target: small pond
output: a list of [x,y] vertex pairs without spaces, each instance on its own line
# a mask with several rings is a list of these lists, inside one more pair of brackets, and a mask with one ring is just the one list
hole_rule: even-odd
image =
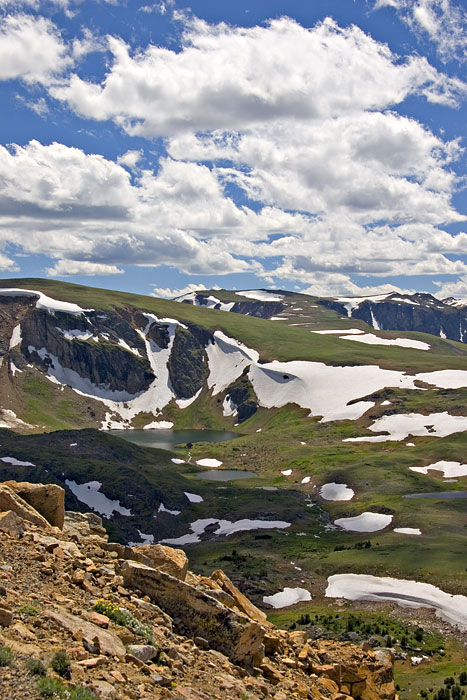
[[467,498],[467,491],[462,491],[457,491],[432,492],[422,493],[417,493],[404,495],[404,498],[429,498],[448,499]]
[[143,447],[157,448],[168,450],[172,450],[178,445],[184,446],[188,443],[205,442],[218,442],[227,441],[239,436],[239,434],[231,431],[190,429],[181,430],[161,429],[154,429],[150,430],[112,430],[106,432]]
[[198,473],[194,475],[196,478],[208,480],[224,482],[255,477],[258,476],[253,472],[242,470],[231,470],[227,469],[223,470],[219,470],[215,469]]

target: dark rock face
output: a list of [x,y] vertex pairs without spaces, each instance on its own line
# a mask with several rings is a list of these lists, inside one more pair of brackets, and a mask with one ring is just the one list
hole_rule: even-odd
[[148,332],[147,337],[155,342],[159,348],[165,349],[169,346],[170,340],[170,335],[168,329],[168,325],[166,324],[153,323],[150,328]]
[[247,376],[243,375],[228,389],[227,398],[230,398],[237,407],[238,423],[243,422],[257,411],[258,406],[255,394],[252,386]]
[[208,366],[204,349],[204,345],[200,341],[189,329],[185,329],[179,326],[176,330],[170,357],[168,364],[169,372],[169,376],[173,387],[178,397],[183,398],[190,398],[194,396],[203,385],[204,381],[208,374]]
[[273,316],[278,314],[285,310],[286,305],[280,302],[247,301],[236,302],[230,312],[252,316],[265,319],[269,319]]
[[[94,384],[113,391],[126,391],[131,394],[136,394],[147,389],[154,378],[147,359],[135,355],[111,341],[119,338],[113,326],[112,338],[108,332],[108,342],[98,342],[82,340],[67,340],[61,331],[77,330],[89,332],[94,335],[105,333],[112,320],[107,315],[102,326],[88,323],[85,317],[75,317],[61,312],[51,315],[45,311],[30,309],[21,323],[22,337],[21,351],[26,358],[43,369],[50,365],[50,358],[41,359],[37,352],[44,347],[48,354],[55,356],[62,367],[73,370],[82,377],[88,379]],[[126,324],[125,333],[130,346],[141,345],[138,335]]]
[[[440,301],[428,294],[400,295],[394,294],[381,301],[364,300],[351,311],[351,317],[365,321],[371,326],[383,330],[418,331],[431,334],[460,342],[467,343],[467,310],[463,308],[457,308]],[[322,299],[316,302],[347,316],[347,310],[344,304],[335,300]]]

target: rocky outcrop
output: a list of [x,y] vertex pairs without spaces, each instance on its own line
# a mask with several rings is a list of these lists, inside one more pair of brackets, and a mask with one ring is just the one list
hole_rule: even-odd
[[26,482],[8,481],[4,483],[36,510],[53,526],[63,529],[65,508],[65,492],[63,488],[55,484],[33,484]]
[[47,530],[50,526],[46,519],[15,492],[15,491],[5,484],[0,484],[0,512],[12,511],[21,518]]
[[75,637],[79,637],[86,648],[96,654],[101,654],[123,658],[126,652],[124,645],[117,635],[105,630],[91,622],[83,620],[82,618],[71,614],[62,609],[53,609],[44,611],[44,617],[51,620]]
[[[169,559],[185,569],[185,561],[179,551],[164,547],[164,557],[157,559],[152,551],[154,566],[118,557],[139,557],[147,560],[151,550],[107,543],[97,516],[66,513],[63,531],[46,529],[18,517],[24,529],[22,539],[5,529],[0,538],[1,579],[0,644],[10,648],[15,662],[12,672],[3,668],[0,677],[0,697],[37,697],[35,676],[28,672],[31,656],[47,666],[47,675],[67,689],[81,686],[101,698],[153,700],[222,700],[247,696],[251,700],[357,700],[396,700],[390,651],[383,649],[370,650],[350,644],[308,639],[305,631],[286,632],[267,622],[264,614],[237,590],[225,573],[217,569],[210,578],[188,573],[185,582],[154,567]],[[57,675],[48,664],[58,649],[70,658],[66,679]],[[71,532],[79,539],[70,543]]]
[[222,652],[235,663],[252,665],[258,655],[262,656],[262,651],[264,632],[258,624],[234,612],[212,597],[190,585],[163,572],[133,561],[124,561],[118,570],[123,577],[125,586],[139,589],[168,614],[178,620],[177,631],[181,634],[205,639],[212,648]]
[[258,402],[252,385],[247,375],[248,367],[244,373],[235,383],[230,386],[226,395],[226,399],[236,406],[237,422],[240,423],[244,421],[256,412],[258,408]]
[[440,337],[467,343],[467,309],[442,302],[431,295],[427,294],[402,295],[394,293],[379,301],[368,299],[362,301],[349,310],[345,302],[331,299],[318,300],[317,303],[332,309],[343,315],[362,320],[374,328],[382,330],[415,331],[427,333]]
[[176,330],[168,365],[170,380],[175,391],[178,397],[183,398],[191,398],[201,389],[208,374],[208,366],[204,346],[196,336],[192,334],[190,330],[179,326]]
[[[102,328],[88,324],[85,319],[60,312],[53,316],[47,312],[36,309],[30,309],[23,320],[21,326],[22,339],[21,352],[26,359],[44,370],[58,363],[61,367],[75,372],[78,377],[89,380],[92,384],[109,391],[123,391],[132,395],[146,390],[154,379],[147,357],[137,356],[102,336]],[[83,339],[67,340],[64,332],[74,330],[89,333],[90,338]],[[90,339],[101,334],[99,343]]]
[[4,532],[13,537],[17,538],[21,537],[24,531],[24,519],[15,513],[14,511],[9,510],[5,512],[0,512],[0,532]]
[[184,551],[179,549],[175,549],[162,545],[159,544],[155,545],[137,545],[131,548],[131,553],[141,554],[153,568],[168,574],[184,582],[188,569],[188,559]]
[[230,312],[266,319],[268,319],[280,313],[285,310],[286,305],[280,302],[254,301],[243,301],[239,302],[235,302]]

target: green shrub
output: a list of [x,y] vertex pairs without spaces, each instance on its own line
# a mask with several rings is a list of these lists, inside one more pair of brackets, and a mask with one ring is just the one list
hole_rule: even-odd
[[13,658],[13,654],[10,648],[5,646],[0,646],[0,667],[4,667],[9,666],[12,664]]
[[24,603],[18,610],[18,614],[21,615],[34,617],[40,614],[40,609],[36,606],[32,604],[28,603]]
[[105,615],[115,623],[126,627],[138,635],[144,638],[148,644],[154,644],[154,639],[151,627],[142,623],[130,612],[120,607],[111,601],[100,599],[94,604],[93,609],[97,612]]
[[46,676],[46,667],[40,659],[33,658],[29,658],[26,662],[26,666],[28,670],[31,675]]
[[69,679],[71,676],[70,659],[67,653],[63,650],[59,650],[53,656],[50,664],[53,670],[60,676],[64,678]]
[[40,678],[38,682],[38,691],[40,696],[44,698],[53,698],[53,700],[98,700],[96,696],[87,689],[81,686],[70,687],[65,685],[62,681],[52,678]]

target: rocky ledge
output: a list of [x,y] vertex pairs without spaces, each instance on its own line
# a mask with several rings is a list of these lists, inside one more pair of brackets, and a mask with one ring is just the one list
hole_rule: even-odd
[[160,545],[143,545],[132,547],[110,542],[97,515],[65,512],[63,489],[46,486],[10,482],[0,485],[0,690],[0,697],[30,699],[41,697],[123,700],[260,700],[267,697],[276,700],[352,700],[395,700],[391,652],[386,649],[369,650],[350,644],[307,639],[305,631],[285,632],[268,623],[266,615],[249,601],[220,570],[206,578],[190,572],[185,552]]

